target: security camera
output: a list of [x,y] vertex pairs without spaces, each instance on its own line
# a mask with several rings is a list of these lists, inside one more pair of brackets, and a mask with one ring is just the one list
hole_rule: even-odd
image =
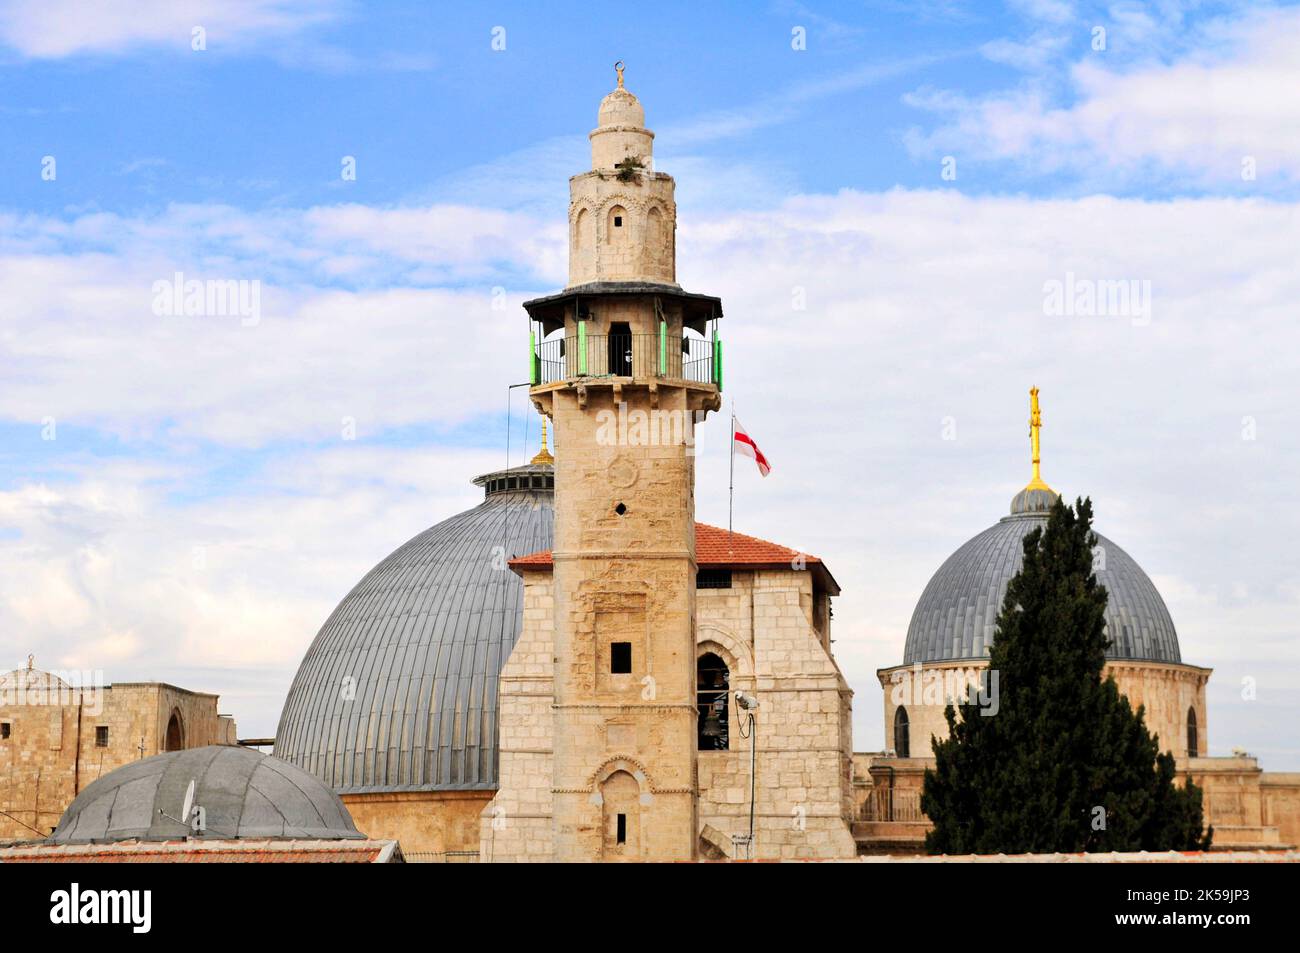
[[749,695],[743,692],[737,691],[735,697],[738,705],[743,709],[747,711],[757,710],[759,707],[759,701],[755,696]]

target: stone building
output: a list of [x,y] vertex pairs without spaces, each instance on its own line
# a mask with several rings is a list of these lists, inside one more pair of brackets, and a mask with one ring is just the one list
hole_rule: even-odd
[[218,713],[218,695],[195,692],[158,682],[117,683],[96,687],[88,677],[77,687],[55,674],[35,669],[30,658],[27,666],[0,677],[0,840],[47,836],[67,806],[85,786],[121,766],[162,752],[209,745],[236,745],[236,730],[232,717]]
[[[851,766],[851,691],[831,656],[829,600],[840,592],[837,583],[818,557],[705,524],[696,524],[695,730],[685,750],[694,760],[698,797],[695,833],[700,857],[818,858],[854,856]],[[484,815],[481,856],[484,861],[555,860],[558,854],[553,790],[554,760],[562,721],[556,714],[555,672],[565,662],[555,643],[556,561],[548,551],[511,561],[524,580],[524,631],[501,676],[500,791]],[[593,859],[632,859],[639,808],[653,805],[658,792],[631,731],[620,735],[618,722],[605,730],[606,746],[591,758],[602,766],[592,772],[584,795],[595,808],[611,800],[625,817],[625,842],[602,843]],[[749,832],[751,740],[754,744],[755,836],[752,855],[735,843]],[[758,713],[753,726],[734,702],[737,690],[759,699]],[[599,786],[624,773],[638,786],[607,798]]]

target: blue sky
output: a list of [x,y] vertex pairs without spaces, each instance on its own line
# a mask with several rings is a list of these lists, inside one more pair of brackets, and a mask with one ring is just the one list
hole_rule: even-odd
[[[0,630],[14,665],[31,651],[49,668],[103,668],[110,679],[161,678],[220,693],[246,735],[271,735],[287,683],[319,623],[366,569],[419,530],[476,502],[470,477],[505,462],[505,387],[522,376],[523,299],[564,283],[566,178],[588,166],[587,135],[619,58],[656,134],[655,165],[678,178],[680,281],[726,299],[730,397],[776,467],[771,479],[738,486],[737,528],[822,555],[846,590],[836,610],[836,652],[855,690],[856,746],[874,750],[883,738],[874,670],[898,662],[911,608],[929,576],[952,550],[1001,515],[1026,475],[1025,390],[1043,387],[1046,477],[1061,491],[1093,495],[1100,529],[1143,563],[1169,602],[1188,661],[1212,666],[1210,750],[1249,747],[1272,769],[1300,769],[1299,562],[1286,543],[1300,530],[1292,476],[1300,464],[1295,247],[1300,247],[1300,10],[1291,5],[1123,2],[659,4],[654,15],[579,4],[376,4],[255,0],[81,4],[11,0],[0,4]],[[186,277],[261,282],[261,318],[158,316],[149,306],[155,281]],[[1066,276],[1151,282],[1150,320],[1045,315],[1043,286]],[[725,521],[726,426],[702,433],[699,517]],[[513,463],[538,430],[514,393]],[[1257,699],[1241,699],[1242,678],[1260,680]]]

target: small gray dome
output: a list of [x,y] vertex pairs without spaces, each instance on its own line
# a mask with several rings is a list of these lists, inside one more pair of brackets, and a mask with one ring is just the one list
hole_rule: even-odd
[[55,844],[103,843],[125,840],[176,840],[192,834],[187,824],[181,822],[187,788],[195,781],[194,805],[204,809],[208,839],[253,838],[364,839],[337,795],[309,774],[279,759],[248,748],[232,746],[209,746],[165,753],[128,764],[91,783],[70,804],[47,842]]
[[[1018,515],[1014,512],[963,545],[944,562],[925,588],[912,617],[905,646],[904,663],[983,658],[988,655],[1007,586],[1023,563],[1023,537],[1034,528],[1046,525],[1047,515],[1032,511]],[[1180,662],[1180,651],[1172,619],[1157,589],[1141,567],[1117,545],[1097,533],[1096,578],[1109,592],[1106,614],[1107,633],[1111,641],[1106,657],[1171,662]],[[1053,493],[1035,490],[1027,494],[1054,497]],[[1043,501],[1028,499],[1020,502],[1032,506]]]
[[494,790],[497,786],[497,686],[500,670],[520,635],[523,583],[506,565],[507,559],[551,548],[553,537],[554,466],[536,462],[476,478],[485,489],[485,502],[423,531],[378,564],[338,605],[309,647],[285,702],[276,737],[275,754],[313,774],[340,793],[428,790]]
[[1013,497],[1010,511],[1012,515],[1018,515],[1039,513],[1048,514],[1060,495],[1050,489],[1026,487]]

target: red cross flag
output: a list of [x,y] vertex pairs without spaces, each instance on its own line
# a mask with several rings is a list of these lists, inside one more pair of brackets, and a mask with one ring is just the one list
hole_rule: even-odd
[[738,452],[755,460],[760,474],[765,478],[770,472],[771,468],[767,459],[757,445],[740,424],[733,414],[733,452]]

